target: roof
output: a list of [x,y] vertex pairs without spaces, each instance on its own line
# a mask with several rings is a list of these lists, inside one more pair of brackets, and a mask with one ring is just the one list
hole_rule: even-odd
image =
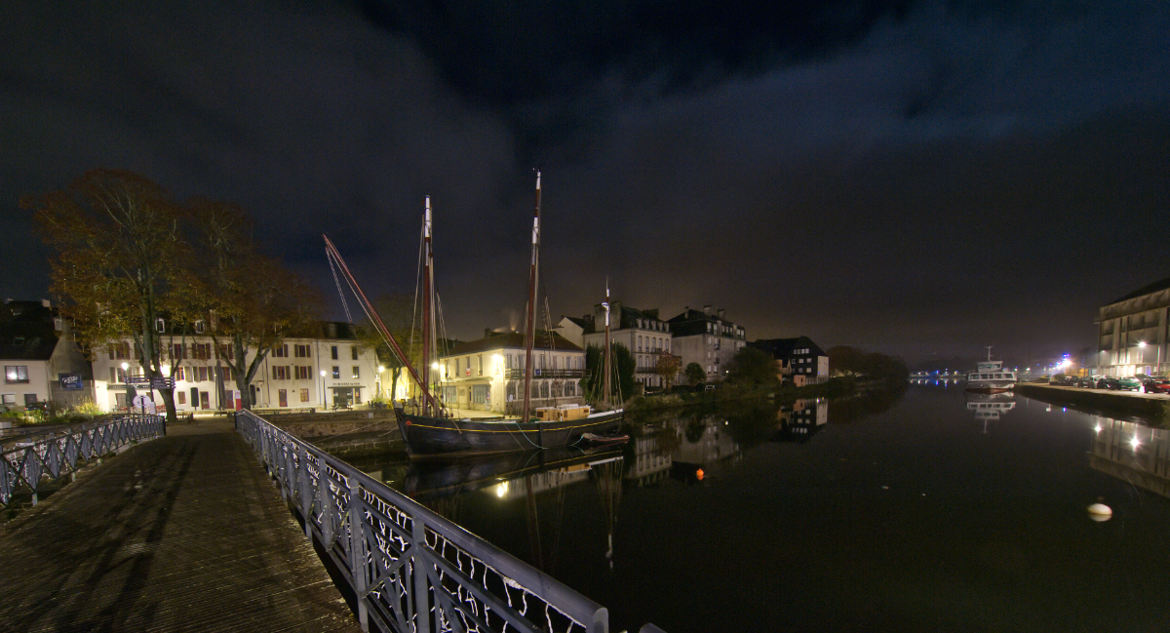
[[763,339],[752,342],[748,345],[771,354],[775,358],[788,358],[794,356],[794,349],[810,348],[810,355],[819,356],[828,356],[821,348],[807,336],[801,336],[792,338]]
[[[523,333],[518,332],[506,332],[502,333],[493,333],[481,339],[471,341],[455,343],[447,356],[459,355],[506,348],[524,349],[525,345]],[[564,351],[573,351],[582,352],[582,348],[576,345],[557,333],[538,329],[535,333],[534,349]]]
[[13,360],[49,360],[56,346],[58,338],[54,330],[52,310],[39,302],[19,301],[8,300],[0,311],[0,359]]
[[1124,301],[1170,288],[1170,278],[1166,278],[1135,290],[1124,296],[1110,302],[1106,305],[1117,303]]

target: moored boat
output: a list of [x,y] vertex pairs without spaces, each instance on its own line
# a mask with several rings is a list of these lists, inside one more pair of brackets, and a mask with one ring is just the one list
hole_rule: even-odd
[[1018,380],[1015,372],[1002,366],[1002,361],[992,360],[991,355],[991,347],[988,346],[988,360],[978,362],[976,369],[967,375],[966,391],[980,393],[1001,393],[1013,390]]
[[423,318],[422,323],[423,357],[417,371],[369,304],[335,247],[326,237],[327,252],[359,299],[377,330],[407,371],[419,393],[418,401],[408,406],[395,403],[396,418],[408,453],[411,457],[474,455],[566,447],[579,442],[584,433],[603,435],[617,430],[623,418],[622,408],[595,412],[589,405],[531,408],[530,401],[534,365],[532,355],[536,316],[535,312],[540,236],[540,175],[538,171],[532,238],[532,256],[526,317],[523,401],[520,417],[511,419],[455,418],[431,387],[430,362],[435,336],[434,302],[429,296],[434,290],[430,206],[428,201],[424,218]]

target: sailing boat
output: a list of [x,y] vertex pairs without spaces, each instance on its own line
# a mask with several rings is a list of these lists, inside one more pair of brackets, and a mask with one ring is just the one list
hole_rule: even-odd
[[[540,175],[538,171],[536,181],[536,201],[533,222],[528,304],[526,313],[524,391],[522,415],[514,419],[498,419],[454,418],[431,388],[429,377],[429,356],[425,351],[421,375],[412,365],[361,291],[335,247],[326,237],[327,255],[336,263],[373,324],[419,389],[421,402],[409,409],[399,404],[395,405],[396,418],[409,455],[414,458],[498,453],[563,447],[577,444],[585,433],[606,434],[619,428],[623,415],[622,408],[594,413],[589,406],[546,408],[536,409],[536,419],[531,416],[531,386],[533,375],[532,351],[534,342],[540,235]],[[423,333],[424,347],[435,338],[432,332],[434,303],[428,296],[434,292],[430,208],[428,201],[424,222],[424,285]]]

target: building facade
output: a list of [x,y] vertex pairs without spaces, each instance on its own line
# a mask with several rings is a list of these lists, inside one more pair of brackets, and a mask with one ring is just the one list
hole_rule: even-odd
[[[449,408],[505,414],[519,414],[522,407],[525,360],[524,335],[518,332],[486,333],[483,338],[473,341],[456,343],[450,353],[439,358],[439,376],[431,378],[439,381],[439,393],[445,405]],[[553,406],[582,402],[579,384],[584,374],[585,354],[582,348],[554,332],[537,331],[532,354],[533,378],[531,387],[530,406]]]
[[[667,379],[656,371],[661,355],[672,355],[672,337],[669,324],[659,318],[657,309],[649,310],[640,310],[623,305],[621,301],[612,301],[611,306],[610,342],[620,343],[630,351],[635,360],[635,380],[646,389],[665,389]],[[605,336],[604,327],[605,312],[601,304],[596,304],[592,315],[587,316],[583,339],[586,346],[604,347]],[[677,383],[677,375],[669,379]]]
[[750,345],[771,355],[776,362],[778,376],[782,382],[791,382],[798,387],[823,382],[829,378],[829,359],[826,353],[806,335],[801,337],[772,339],[753,341]]
[[1136,374],[1163,375],[1170,364],[1167,360],[1167,331],[1170,308],[1170,277],[1136,290],[1099,308],[1096,323],[1098,327],[1097,364],[1099,374],[1113,376],[1131,376]]
[[[284,338],[262,361],[250,385],[255,409],[334,409],[360,405],[377,396],[381,382],[375,350],[360,343],[350,323],[327,322],[319,324],[316,331]],[[224,359],[232,352],[225,346],[217,348],[211,336],[196,334],[184,336],[164,336],[163,373],[173,378],[176,411],[187,413],[206,410],[228,410],[236,408],[239,389]],[[132,339],[128,337],[94,350],[93,367],[95,401],[102,410],[112,411],[126,409],[128,393],[143,394],[161,411],[163,404],[161,396],[141,379],[145,373],[139,364]],[[249,350],[247,358],[250,364],[256,351]]]
[[684,371],[691,362],[699,364],[706,373],[708,381],[721,381],[727,374],[729,365],[736,353],[746,345],[746,333],[744,327],[725,319],[723,308],[713,311],[709,305],[699,311],[688,307],[680,314],[670,319],[668,323],[672,338],[672,352],[681,358],[680,368]]
[[7,300],[0,311],[0,361],[4,369],[3,383],[0,383],[0,409],[22,409],[45,406],[49,403],[58,408],[76,406],[92,400],[92,376],[87,362],[61,319],[55,317],[51,305],[47,300],[38,302]]

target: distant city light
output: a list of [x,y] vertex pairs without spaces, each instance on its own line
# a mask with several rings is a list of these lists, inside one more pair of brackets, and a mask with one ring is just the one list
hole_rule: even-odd
[[1140,441],[1136,435],[1131,438],[1132,439],[1128,442],[1135,451],[1140,445]]

